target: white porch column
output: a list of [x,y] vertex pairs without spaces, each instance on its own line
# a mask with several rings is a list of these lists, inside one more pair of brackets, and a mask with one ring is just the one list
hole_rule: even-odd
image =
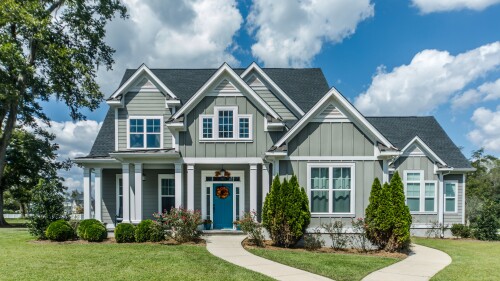
[[142,221],[143,217],[143,183],[142,179],[143,167],[142,163],[136,163],[134,164],[135,170],[135,213],[134,222],[138,222]]
[[250,211],[257,211],[257,164],[250,164],[250,191]]
[[91,192],[90,173],[90,169],[85,167],[83,170],[84,170],[83,176],[84,187],[83,185],[84,199],[84,219],[90,219],[91,217]]
[[130,188],[129,167],[129,163],[123,163],[122,166],[122,173],[123,195],[123,220],[122,222],[126,223],[130,223]]
[[95,208],[94,206],[95,214],[95,219],[102,221],[102,168],[94,168],[95,180],[94,188],[95,190]]
[[175,207],[177,208],[182,207],[182,192],[183,168],[183,164],[181,163],[175,163]]
[[194,210],[194,164],[188,164],[187,167],[187,209],[190,210]]
[[263,163],[262,166],[262,204],[264,204],[266,196],[269,192],[269,163]]
[[443,175],[444,174],[440,173],[438,175],[438,181],[439,179],[438,186],[438,223],[443,224],[444,204],[444,190],[443,179]]
[[388,164],[388,160],[387,159],[383,159],[383,175],[382,184],[390,182],[389,181]]

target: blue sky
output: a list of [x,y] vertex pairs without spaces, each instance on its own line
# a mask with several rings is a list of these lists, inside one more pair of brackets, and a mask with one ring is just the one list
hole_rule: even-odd
[[[105,95],[109,96],[117,86],[125,68],[134,68],[144,62],[150,67],[162,68],[177,67],[218,67],[224,60],[234,67],[247,67],[253,60],[265,67],[318,67],[322,69],[330,85],[334,86],[366,115],[434,115],[455,143],[463,149],[464,156],[469,157],[472,150],[484,146],[489,153],[500,156],[500,0],[401,0],[371,1],[367,0],[309,1],[291,1],[249,0],[237,2],[227,0],[159,1],[126,0],[132,18],[128,21],[115,21],[108,28],[107,42],[117,50],[115,70],[111,72],[100,72],[98,79]],[[60,124],[60,130],[74,130],[73,137],[87,143],[75,149],[81,154],[86,154],[108,108],[105,103],[95,112],[84,111],[90,121],[71,124],[66,108],[56,102],[45,103],[46,113]],[[69,138],[65,149],[73,149]]]

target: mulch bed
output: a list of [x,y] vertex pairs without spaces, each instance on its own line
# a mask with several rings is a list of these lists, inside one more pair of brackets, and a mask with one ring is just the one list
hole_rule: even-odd
[[[336,250],[332,248],[328,247],[324,247],[317,250],[311,251],[305,249],[300,247],[296,247],[286,248],[278,247],[273,245],[271,240],[265,240],[265,249],[286,251],[303,252],[322,253],[329,254],[327,253],[342,254],[352,254],[369,256],[384,257],[402,259],[406,258],[408,255],[407,253],[391,252],[380,250],[370,250],[366,252],[363,252],[359,250],[349,248],[340,250]],[[248,239],[246,239],[241,243],[245,249],[258,249],[260,248]]]

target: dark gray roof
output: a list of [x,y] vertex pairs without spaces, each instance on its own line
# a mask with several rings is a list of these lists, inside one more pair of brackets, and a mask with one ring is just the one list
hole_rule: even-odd
[[108,157],[110,153],[115,150],[115,140],[114,111],[110,108],[107,113],[105,117],[102,125],[94,143],[88,156],[86,157]]
[[[317,68],[263,68],[263,71],[295,102],[305,113],[314,106],[329,89],[328,83],[321,69]],[[181,101],[182,103],[186,103],[189,98],[194,95],[217,70],[218,69],[151,69],[154,75],[158,77]],[[120,86],[124,83],[135,73],[136,69],[127,69],[121,81]],[[241,68],[235,68],[234,70],[239,76],[247,69]]]
[[430,116],[424,117],[366,117],[367,120],[378,130],[396,147],[400,149],[404,148],[407,144],[417,136],[424,142],[449,166],[455,168],[471,168],[470,164],[461,151],[452,141],[434,117]]

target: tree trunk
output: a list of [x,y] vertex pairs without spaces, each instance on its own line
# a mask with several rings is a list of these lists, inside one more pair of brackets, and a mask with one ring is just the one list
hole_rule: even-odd
[[24,218],[26,217],[26,203],[21,202],[20,205],[20,207],[21,217]]
[[[11,102],[9,106],[9,115],[8,115],[5,128],[0,138],[0,184],[3,179],[6,161],[6,156],[7,148],[10,142],[15,125],[17,120],[18,106],[17,102]],[[2,205],[3,207],[3,200]],[[3,199],[3,194],[2,197]]]
[[4,203],[4,192],[2,191],[0,191],[0,227],[3,227],[8,226],[7,222],[5,220],[3,211]]

